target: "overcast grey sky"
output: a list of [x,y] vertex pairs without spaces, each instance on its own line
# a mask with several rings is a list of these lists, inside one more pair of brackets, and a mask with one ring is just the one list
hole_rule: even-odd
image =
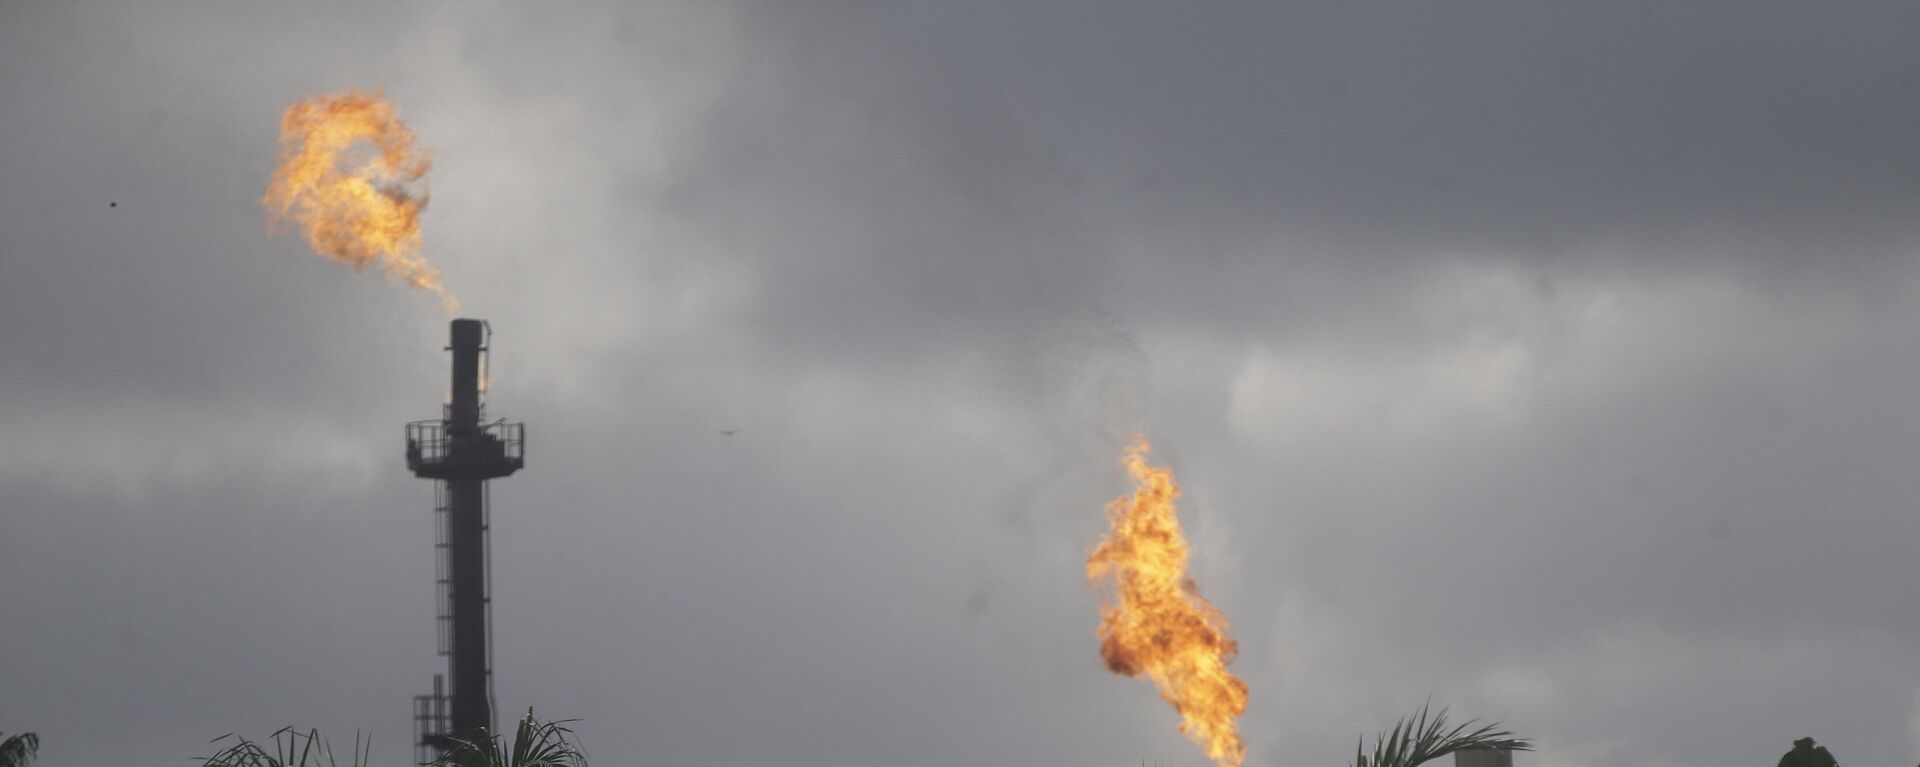
[[681,765],[1203,765],[1149,685],[1104,671],[1082,559],[1125,481],[1112,462],[1127,432],[1143,428],[1182,481],[1196,574],[1241,639],[1251,765],[1329,765],[1426,698],[1538,738],[1531,765],[1763,765],[1809,734],[1850,764],[1920,761],[1919,536],[1920,330],[1920,7],[1904,3],[1103,3],[994,2],[339,5],[13,2],[0,5],[0,676],[0,731],[38,730],[45,765],[188,764],[214,735],[297,725],[373,733],[378,762],[406,763],[409,701],[434,673],[430,486],[404,471],[401,423],[435,415],[445,384],[445,320],[430,296],[325,261],[266,231],[261,204],[283,107],[338,87],[383,88],[434,156],[424,251],[468,310],[495,327],[493,413],[529,423],[529,468],[494,487],[497,692],[501,709],[573,717],[595,763]]

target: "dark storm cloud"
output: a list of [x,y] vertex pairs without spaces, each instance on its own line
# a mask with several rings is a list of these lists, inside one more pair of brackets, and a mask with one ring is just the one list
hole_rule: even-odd
[[[1287,321],[1320,312],[1318,280],[1382,280],[1379,269],[1460,253],[1585,262],[1604,249],[1610,260],[1674,269],[1676,251],[1737,250],[1730,260],[1807,269],[1815,257],[1886,261],[1906,233],[1898,213],[1912,206],[1916,157],[1899,149],[1920,127],[1920,60],[1902,35],[1911,11],[1893,6],[1754,11],[1735,4],[1621,5],[1489,3],[1470,8],[1396,8],[1344,3],[1251,4],[1207,14],[1155,4],[917,4],[901,7],[767,12],[746,50],[740,94],[714,117],[716,141],[728,146],[693,184],[726,202],[712,215],[815,222],[744,230],[778,232],[779,241],[748,240],[784,261],[794,303],[810,302],[814,284],[878,286],[824,308],[853,312],[891,296],[908,316],[984,318],[1079,310],[1116,290],[1112,271],[1122,267],[1165,293],[1128,310],[1190,316],[1223,304],[1245,317],[1303,304]],[[828,336],[862,338],[878,331],[854,319],[803,325]],[[823,205],[866,213],[862,228],[820,226]],[[846,195],[804,194],[827,183]]]
[[[1386,230],[1423,248],[1564,244],[1627,224],[1639,230],[1701,217],[1751,223],[1785,213],[1797,223],[1854,224],[1906,209],[1916,159],[1895,149],[1915,130],[1920,61],[1903,34],[1912,10],[1893,5],[1755,10],[1738,3],[1655,4],[1499,3],[1414,8],[1358,3],[1242,4],[1231,12],[1193,13],[1156,4],[926,4],[897,16],[895,43],[955,74],[944,86],[1019,115],[1025,135],[1097,186],[1119,185],[1160,216],[1230,223],[1247,218],[1309,229]],[[818,45],[823,52],[862,47]]]
[[1099,668],[1080,559],[1118,485],[1109,454],[1126,430],[1145,425],[1183,481],[1200,582],[1234,620],[1254,701],[1245,726],[1257,764],[1325,763],[1427,696],[1542,736],[1537,764],[1705,764],[1770,758],[1809,732],[1847,759],[1903,760],[1917,747],[1913,613],[1902,604],[1916,427],[1903,398],[1920,369],[1905,333],[1920,278],[1911,261],[1920,70],[1906,7],[1523,3],[1414,8],[1348,3],[1242,4],[1196,11],[1143,3],[681,4],[632,8],[238,9],[44,3],[0,12],[0,402],[0,502],[9,524],[0,539],[0,730],[39,729],[48,764],[172,763],[223,731],[371,727],[387,757],[403,757],[405,704],[432,671],[428,491],[398,466],[398,424],[434,414],[444,327],[427,299],[266,237],[260,205],[280,109],[298,97],[347,85],[385,88],[436,158],[425,254],[497,334],[492,412],[532,424],[530,468],[493,488],[501,707],[575,716],[598,761],[728,764],[1198,763],[1151,690]]

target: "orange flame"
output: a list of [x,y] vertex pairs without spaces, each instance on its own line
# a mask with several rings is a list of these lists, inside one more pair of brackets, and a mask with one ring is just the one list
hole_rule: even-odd
[[1221,767],[1238,767],[1247,755],[1235,721],[1246,709],[1249,687],[1226,669],[1238,651],[1223,613],[1199,594],[1197,584],[1186,575],[1189,547],[1180,529],[1175,500],[1180,492],[1170,469],[1147,465],[1148,442],[1142,437],[1124,451],[1121,462],[1137,485],[1132,495],[1114,500],[1107,509],[1112,529],[1087,557],[1088,579],[1114,578],[1113,598],[1102,598],[1101,653],[1110,670],[1127,677],[1147,676],[1182,717],[1180,728]]
[[419,216],[426,205],[425,176],[431,165],[426,151],[414,147],[415,135],[398,117],[394,106],[377,91],[371,94],[352,89],[305,99],[287,108],[282,116],[278,165],[262,203],[269,209],[269,232],[279,233],[289,221],[298,223],[315,253],[350,264],[358,271],[375,262],[393,278],[437,295],[449,315],[457,312],[458,302],[441,284],[439,271],[419,255],[421,240]]

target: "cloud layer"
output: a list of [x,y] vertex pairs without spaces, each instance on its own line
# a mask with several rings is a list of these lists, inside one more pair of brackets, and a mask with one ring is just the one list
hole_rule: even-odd
[[1229,4],[1202,13],[1147,3],[659,4],[644,7],[304,9],[17,3],[0,14],[0,344],[0,606],[0,729],[40,731],[48,764],[185,763],[218,734],[295,724],[374,732],[377,758],[405,758],[408,702],[433,673],[429,488],[403,472],[399,425],[433,414],[444,387],[443,320],[431,301],[268,238],[258,201],[273,163],[278,112],[297,98],[346,86],[383,87],[435,157],[424,253],[496,335],[491,412],[529,422],[529,469],[494,487],[499,703],[574,718],[597,762],[803,765],[1200,763],[1153,692],[1101,668],[1081,561],[1124,481],[1112,462],[1128,430],[1145,427],[1181,477],[1197,573],[1241,640],[1251,764],[1328,763],[1426,698],[1539,737],[1539,765],[1703,765],[1769,760],[1811,734],[1845,760],[1899,763],[1920,750],[1920,615],[1907,605],[1920,418],[1907,402],[1920,365],[1913,343],[1920,78],[1913,10],[1864,2],[1788,11],[1742,4],[1481,3],[1414,9],[1355,3]]

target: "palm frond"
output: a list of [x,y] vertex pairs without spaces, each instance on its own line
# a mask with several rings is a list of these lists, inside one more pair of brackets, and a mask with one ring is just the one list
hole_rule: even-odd
[[[272,734],[269,743],[274,747],[270,751],[262,744],[232,733],[214,739],[211,743],[232,742],[211,756],[200,758],[205,767],[339,767],[329,743],[315,730],[300,732],[291,727],[284,727]],[[367,767],[371,741],[356,733],[350,767]]]
[[519,720],[511,746],[500,736],[488,736],[481,732],[480,737],[468,739],[455,739],[456,746],[430,764],[434,767],[587,767],[586,753],[572,740],[573,731],[565,725],[575,720],[539,721],[531,709]]
[[23,767],[38,754],[39,740],[36,733],[23,733],[0,740],[0,767]]
[[1392,730],[1377,736],[1371,757],[1364,752],[1364,741],[1357,745],[1353,767],[1412,767],[1458,751],[1477,749],[1532,750],[1532,744],[1526,740],[1512,737],[1513,733],[1501,728],[1497,722],[1476,727],[1477,719],[1449,727],[1447,708],[1429,714],[1429,704],[1424,704],[1418,712],[1399,721]]

